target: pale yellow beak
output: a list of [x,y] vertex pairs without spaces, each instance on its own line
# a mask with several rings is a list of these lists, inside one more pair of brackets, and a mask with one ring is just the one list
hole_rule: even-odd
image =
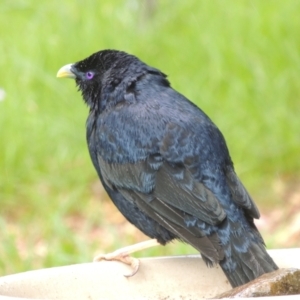
[[72,79],[76,78],[75,74],[71,71],[71,68],[73,64],[70,64],[66,65],[59,69],[59,71],[57,73],[57,77],[60,78],[74,78]]

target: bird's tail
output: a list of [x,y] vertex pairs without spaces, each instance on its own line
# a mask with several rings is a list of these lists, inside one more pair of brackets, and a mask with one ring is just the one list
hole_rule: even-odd
[[250,230],[241,234],[234,234],[230,237],[230,241],[225,249],[225,258],[221,261],[219,263],[233,288],[234,287],[242,285],[264,274],[277,270],[279,268],[267,252],[262,237],[253,223]]

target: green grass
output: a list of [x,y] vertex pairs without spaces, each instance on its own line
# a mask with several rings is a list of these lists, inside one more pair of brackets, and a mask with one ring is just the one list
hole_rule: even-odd
[[[300,124],[299,109],[300,86],[299,82],[300,60],[299,52],[300,46],[300,1],[209,1],[205,0],[183,1],[153,1],[154,7],[147,6],[146,1],[122,0],[92,1],[63,1],[3,0],[0,4],[0,87],[6,91],[6,97],[0,105],[0,275],[31,269],[88,261],[100,248],[104,253],[144,238],[121,218],[110,204],[104,193],[97,184],[97,177],[90,161],[85,142],[85,121],[88,111],[76,90],[74,82],[56,79],[56,72],[61,66],[81,59],[100,49],[111,48],[127,51],[165,72],[175,88],[200,106],[214,121],[225,135],[237,172],[259,205],[270,209],[276,204],[284,202],[276,193],[275,182],[287,183],[299,177]],[[165,249],[145,251],[142,255],[152,255],[190,253],[191,248],[175,244]],[[278,246],[272,238],[272,246]]]

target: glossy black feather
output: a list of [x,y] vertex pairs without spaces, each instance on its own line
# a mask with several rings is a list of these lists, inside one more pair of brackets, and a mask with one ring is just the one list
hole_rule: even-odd
[[[266,251],[262,238],[254,225],[253,218],[259,218],[259,213],[257,207],[236,175],[223,135],[205,113],[183,96],[171,88],[170,83],[162,72],[145,64],[135,57],[119,51],[105,50],[94,54],[88,58],[73,65],[72,71],[76,76],[76,82],[83,95],[84,101],[90,106],[90,112],[87,122],[87,139],[91,158],[103,185],[114,203],[125,217],[147,235],[163,244],[175,239],[179,239],[190,244],[201,252],[208,265],[220,264],[233,287],[247,282],[266,272],[275,271],[277,267]],[[85,76],[90,70],[95,76],[90,80]]]

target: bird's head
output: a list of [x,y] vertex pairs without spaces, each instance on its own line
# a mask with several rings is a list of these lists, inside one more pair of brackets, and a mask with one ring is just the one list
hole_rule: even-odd
[[[106,95],[110,95],[114,92],[115,88],[123,82],[125,88],[127,83],[124,80],[130,81],[142,71],[146,65],[144,64],[134,56],[127,54],[127,53],[115,50],[103,50],[93,54],[85,59],[75,63],[66,65],[59,69],[56,77],[63,78],[71,78],[75,79],[76,84],[81,92],[84,100],[91,108],[102,106],[108,101]],[[131,73],[133,69],[135,73]]]

